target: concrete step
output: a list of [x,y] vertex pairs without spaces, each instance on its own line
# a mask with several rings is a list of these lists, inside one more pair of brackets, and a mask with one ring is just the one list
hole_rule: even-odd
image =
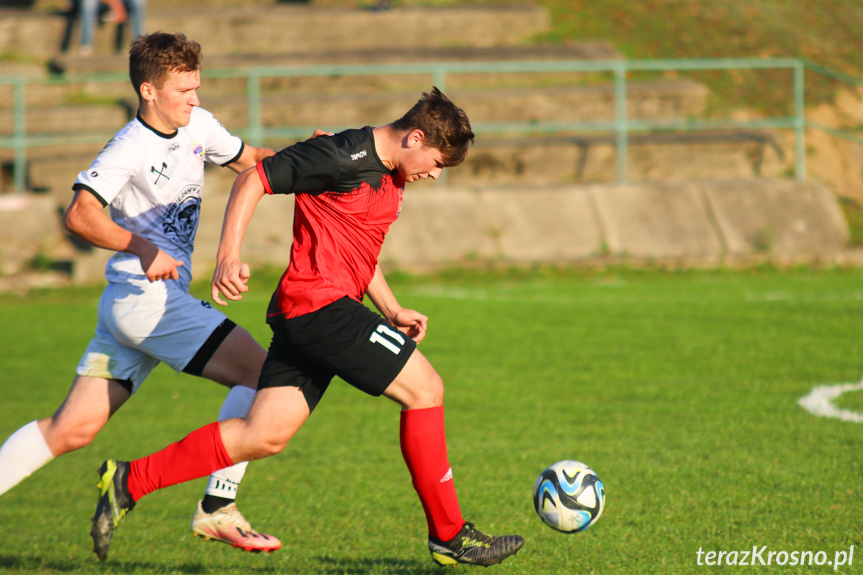
[[[479,132],[482,126],[504,123],[518,123],[524,125],[539,123],[565,122],[614,121],[614,93],[612,85],[581,87],[547,87],[543,89],[518,88],[481,90],[447,89],[448,96],[468,113],[472,123]],[[432,86],[428,82],[417,84],[413,90],[394,93],[350,93],[324,94],[286,93],[262,98],[262,122],[265,127],[321,127],[334,130],[363,125],[378,125],[390,122],[401,116],[423,91],[427,91]],[[676,80],[638,83],[629,83],[628,112],[630,118],[644,120],[674,120],[702,114],[705,106],[707,91],[702,85],[687,81]],[[227,126],[248,126],[247,100],[241,98],[210,98],[201,102]]]
[[[614,119],[613,89],[608,86],[597,87],[566,87],[541,89],[453,90],[448,92],[451,98],[468,113],[479,135],[478,142],[463,169],[453,177],[466,184],[485,180],[529,182],[538,179],[548,182],[565,182],[613,178],[613,142],[595,141],[589,147],[562,140],[538,144],[533,141],[508,142],[482,130],[482,126],[506,122],[528,124],[539,122],[582,122]],[[28,152],[31,185],[65,192],[80,170],[85,169],[102,144],[134,114],[133,104],[127,100],[124,107],[118,104],[30,109],[27,121],[30,134],[50,133],[75,138],[75,144],[32,148]],[[262,122],[266,128],[294,128],[304,139],[317,127],[333,131],[366,125],[382,125],[400,117],[429,85],[425,84],[411,92],[322,94],[290,93],[263,97]],[[699,114],[705,106],[706,92],[702,85],[676,80],[629,84],[629,118],[647,120],[673,120]],[[202,104],[232,131],[239,132],[248,127],[248,106],[243,96],[202,97]],[[11,110],[0,110],[0,135],[11,135]],[[270,138],[262,144],[278,149],[295,141],[299,137]],[[737,156],[751,154],[750,148],[725,146]],[[0,149],[0,160],[12,161],[12,149]],[[747,169],[734,171],[741,176],[753,174],[752,161]],[[90,137],[86,146],[80,140],[86,136]],[[661,169],[665,162],[660,162],[653,170]],[[493,140],[496,145],[484,145]]]
[[[550,138],[548,143],[541,145],[524,143],[527,138],[517,139],[513,143],[487,135],[480,135],[463,165],[445,171],[444,178],[447,185],[465,187],[492,186],[520,186],[525,188],[590,183],[609,183],[617,181],[617,156],[612,137]],[[707,179],[769,177],[783,177],[793,169],[793,160],[787,152],[791,147],[791,142],[773,141],[771,134],[727,132],[720,138],[713,134],[676,135],[676,140],[661,134],[636,136],[629,141],[628,179],[632,181],[665,182]],[[79,172],[87,168],[105,142],[95,142],[67,147],[34,148],[30,151],[28,178],[31,188],[47,191],[61,203],[69,203],[71,186]],[[230,190],[232,172],[211,167],[209,173],[227,179],[219,184]],[[0,184],[0,193],[11,191],[11,176],[7,176]],[[11,154],[1,158],[8,171],[12,159]],[[208,185],[216,185],[209,175]]]
[[[624,56],[609,42],[594,41],[560,45],[511,46],[448,46],[406,47],[396,50],[384,47],[338,49],[334,47],[316,51],[293,51],[278,49],[261,53],[245,52],[226,54],[212,51],[204,44],[204,71],[232,69],[245,70],[266,67],[298,67],[328,65],[352,65],[403,64],[449,62],[472,62],[590,60],[616,60]],[[67,76],[76,76],[95,73],[127,73],[128,60],[126,54],[106,54],[86,57],[74,54],[62,54],[52,59],[52,65]],[[325,79],[332,82],[332,76]]]
[[[421,92],[428,90],[436,79],[430,73],[362,75],[261,77],[263,123],[268,127],[308,126],[309,122],[334,128],[389,122],[407,108]],[[583,85],[584,75],[569,73],[473,73],[446,75],[444,90],[467,111],[475,124],[510,122],[572,122],[614,118],[613,89],[610,84]],[[360,62],[378,64],[407,64],[419,62],[514,62],[618,58],[619,54],[611,45],[594,44],[513,48],[443,48],[424,50],[404,50],[397,54],[378,50],[324,53],[317,55],[268,55],[244,58],[221,56],[207,59],[215,76],[206,79],[200,93],[202,105],[214,112],[226,125],[236,130],[248,125],[247,84],[246,79],[220,77],[215,73],[235,65],[255,69],[259,74],[263,67],[281,62],[305,65]],[[117,73],[118,81],[109,82],[88,81],[82,70],[85,59],[69,57],[58,61],[78,82],[61,84],[48,81],[28,85],[26,98],[28,110],[63,107],[78,102],[84,117],[90,107],[99,115],[101,109],[122,107],[134,111],[137,103],[120,69],[125,63],[123,56],[93,59],[102,65],[94,71]],[[629,82],[629,117],[636,119],[677,119],[698,115],[703,111],[707,94],[705,86],[686,80]],[[9,97],[0,98],[0,110],[12,106],[11,88],[4,88]]]
[[[25,118],[28,134],[33,135],[51,134],[56,135],[79,135],[83,133],[113,133],[130,119],[130,109],[115,103],[114,105],[91,107],[72,106],[68,105],[48,108],[29,108]],[[14,132],[13,111],[0,109],[0,136],[11,136]]]
[[[432,78],[406,76],[398,86],[374,86],[376,77],[358,77],[353,79],[356,84],[341,84],[341,90],[325,90],[319,82],[306,82],[302,77],[268,78],[262,80],[262,121],[265,127],[302,127],[314,124],[331,128],[344,128],[358,125],[387,123],[403,113],[422,92],[431,89]],[[509,123],[610,121],[614,118],[614,90],[612,85],[524,87],[522,82],[513,87],[473,88],[470,79],[456,78],[447,81],[446,93],[468,113],[475,125]],[[27,129],[30,134],[76,131],[113,131],[134,114],[138,104],[125,80],[109,83],[84,82],[66,85],[39,84],[27,87]],[[627,117],[639,120],[675,120],[701,115],[705,109],[707,90],[703,85],[687,80],[658,80],[645,82],[629,82]],[[244,79],[213,79],[207,81],[201,91],[201,103],[231,129],[240,130],[249,125],[247,91]],[[0,98],[0,134],[12,134],[11,89],[9,98]],[[488,84],[510,85],[510,78],[502,75],[496,81],[489,79]]]
[[[283,68],[302,69],[315,66],[366,65],[409,65],[427,63],[480,63],[609,60],[620,58],[620,53],[608,43],[596,42],[563,46],[434,48],[424,49],[407,49],[396,52],[378,49],[322,52],[317,54],[285,53],[205,56],[204,65],[205,82],[200,92],[202,100],[232,96],[246,98],[248,90],[245,78],[225,77],[225,71],[243,72],[253,69],[258,76],[267,68]],[[47,79],[40,83],[31,82],[27,87],[27,106],[58,106],[73,100],[126,100],[135,105],[134,98],[126,79],[127,60],[125,56],[105,56],[86,58],[68,55],[55,58],[51,63],[55,70],[62,70],[69,83],[52,82]],[[418,93],[429,89],[435,79],[431,73],[358,75],[340,73],[332,76],[304,75],[284,76],[275,71],[273,76],[262,76],[260,88],[263,95],[279,98],[287,94],[313,98],[394,93]],[[444,90],[472,90],[510,87],[546,89],[550,86],[577,86],[586,82],[584,73],[494,73],[446,74]],[[95,82],[86,80],[90,74],[114,74],[118,79],[113,82]],[[11,88],[4,88],[9,97],[0,99],[0,108],[12,106]]]
[[[615,182],[617,178],[618,161],[613,134],[593,134],[527,138],[479,137],[464,164],[447,173],[447,184],[455,186],[556,186],[572,184]],[[631,181],[664,182],[725,178],[782,177],[793,170],[792,160],[786,152],[792,146],[767,132],[729,131],[720,133],[712,132],[630,134],[627,179]]]
[[[84,81],[71,83],[58,83],[51,80],[46,73],[35,74],[30,67],[31,73],[24,87],[26,107],[34,109],[73,106],[84,108],[95,106],[116,106],[137,107],[137,99],[128,80],[120,76],[117,81],[103,82]],[[14,100],[13,84],[0,85],[0,110],[13,110]]]
[[[366,9],[344,9],[291,4],[227,6],[203,8],[184,4],[183,8],[149,9],[146,18],[146,29],[180,31],[202,44],[207,55],[286,52],[313,53],[348,47],[358,50],[373,49],[401,50],[445,46],[519,46],[533,36],[549,30],[550,22],[548,12],[537,6],[410,6],[381,11]],[[48,59],[59,54],[69,20],[63,13],[32,10],[0,10],[0,53],[20,54],[21,58]],[[97,29],[94,46],[96,54],[114,54],[114,27],[106,25]],[[79,33],[77,23],[72,24],[70,46],[76,47]]]
[[[291,53],[280,54],[205,56],[204,65],[205,81],[199,95],[207,106],[213,98],[235,97],[244,99],[249,91],[245,78],[224,77],[226,71],[244,72],[253,69],[258,76],[268,68],[284,68],[301,69],[317,66],[344,66],[359,65],[410,66],[414,64],[474,62],[492,63],[509,62],[609,60],[622,57],[614,47],[606,43],[587,43],[565,46],[505,47],[486,48],[482,47],[407,49],[396,52],[385,50],[328,51],[317,54]],[[328,76],[314,75],[280,75],[275,71],[273,76],[261,76],[260,87],[262,95],[278,99],[288,95],[310,98],[344,97],[351,98],[357,95],[418,94],[429,89],[437,79],[430,73],[353,75],[343,73]],[[48,106],[58,105],[72,97],[112,98],[134,100],[124,76],[127,65],[125,56],[107,56],[91,58],[64,56],[53,59],[52,65],[70,79],[85,79],[67,86],[52,84],[28,86],[27,105]],[[573,86],[584,82],[584,74],[562,73],[481,73],[461,74],[451,73],[444,76],[445,91],[488,89],[517,86],[525,90],[531,88],[545,89],[550,86]],[[114,73],[120,80],[110,83],[87,83],[86,78],[89,73]],[[11,105],[11,99],[0,99],[0,107]]]

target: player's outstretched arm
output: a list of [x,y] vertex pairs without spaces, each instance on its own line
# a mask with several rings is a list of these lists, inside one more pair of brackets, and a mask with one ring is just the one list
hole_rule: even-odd
[[252,167],[265,158],[275,154],[274,150],[267,148],[245,145],[242,153],[236,161],[226,166],[239,174],[240,173]]
[[97,247],[115,251],[127,252],[138,256],[146,276],[150,282],[161,280],[178,279],[179,275],[177,268],[184,264],[160,249],[149,240],[125,230],[114,222],[104,213],[102,203],[87,190],[77,190],[72,202],[66,212],[65,225],[69,232]]
[[[276,152],[272,149],[260,147],[256,147],[245,144],[243,151],[238,160],[226,166],[238,173],[240,173],[252,167],[265,158],[274,155]],[[328,132],[321,129],[316,129],[311,138],[327,135],[332,136],[333,132]]]
[[367,289],[366,293],[378,310],[395,327],[418,343],[424,339],[427,329],[428,317],[415,310],[401,307],[387,283],[379,264],[377,264],[374,275]]
[[229,300],[236,301],[242,299],[242,294],[249,290],[247,285],[250,275],[249,267],[240,261],[240,250],[245,233],[258,202],[264,195],[264,187],[255,167],[241,173],[235,181],[227,204],[211,289],[212,298],[218,305],[227,305],[227,302],[221,299],[220,294]]

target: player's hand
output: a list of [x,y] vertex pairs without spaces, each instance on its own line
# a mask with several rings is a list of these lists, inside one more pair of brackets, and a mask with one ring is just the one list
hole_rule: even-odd
[[397,329],[412,339],[419,344],[425,337],[427,330],[428,317],[414,310],[401,308],[390,320]]
[[248,265],[239,261],[219,261],[216,266],[211,286],[211,294],[213,301],[220,305],[224,306],[228,304],[220,298],[220,294],[224,296],[227,300],[236,301],[242,299],[242,294],[249,290],[247,283],[250,277],[250,269]]
[[312,138],[316,138],[320,136],[332,136],[335,134],[332,132],[328,132],[321,129],[316,129],[312,136]]
[[149,250],[144,255],[139,257],[147,279],[151,282],[162,280],[175,280],[179,278],[179,273],[177,268],[183,265],[182,261],[177,260],[160,249],[153,246],[153,250]]

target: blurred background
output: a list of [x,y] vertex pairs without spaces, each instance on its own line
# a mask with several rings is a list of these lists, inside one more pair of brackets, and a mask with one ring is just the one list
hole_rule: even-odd
[[[180,31],[203,45],[204,67],[201,104],[247,142],[277,149],[310,135],[317,128],[332,130],[389,123],[436,84],[467,112],[479,137],[466,162],[437,181],[411,185],[401,218],[381,256],[388,267],[423,270],[452,265],[623,262],[664,262],[675,266],[712,265],[752,261],[858,263],[863,239],[863,156],[861,147],[863,58],[854,47],[863,4],[854,0],[765,0],[563,1],[508,2],[477,0],[290,1],[258,0],[129,0],[98,3],[90,32],[81,33],[86,17],[78,3],[61,0],[0,0],[0,290],[21,290],[39,284],[99,283],[107,253],[72,241],[62,227],[62,212],[71,199],[71,185],[115,131],[135,115],[137,102],[127,77],[127,45],[137,31]],[[194,265],[198,278],[211,267],[233,172],[212,168],[209,173]],[[261,264],[285,262],[290,240],[290,204],[275,211],[259,211],[244,248],[247,259]]]

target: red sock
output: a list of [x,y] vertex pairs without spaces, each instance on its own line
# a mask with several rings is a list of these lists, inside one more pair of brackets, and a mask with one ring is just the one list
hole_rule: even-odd
[[457,497],[451,468],[447,458],[447,454],[443,407],[401,411],[400,432],[400,441],[403,456],[411,475],[414,487],[418,494],[426,515],[430,537],[446,542],[456,536],[464,524]]
[[222,441],[218,422],[214,422],[191,433],[182,440],[146,457],[132,461],[128,479],[128,488],[133,500],[137,502],[141,497],[159,489],[208,475],[217,470],[233,465]]

